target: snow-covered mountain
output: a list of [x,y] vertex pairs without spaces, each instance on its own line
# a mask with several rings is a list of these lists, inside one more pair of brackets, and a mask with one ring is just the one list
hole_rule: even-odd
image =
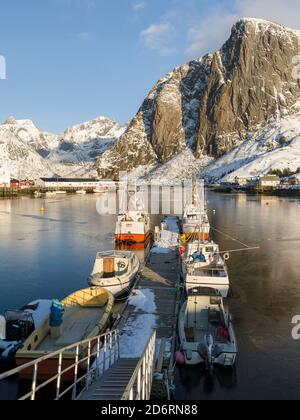
[[245,178],[249,179],[268,174],[272,171],[279,170],[283,172],[288,169],[293,173],[300,169],[300,102],[298,102],[294,108],[298,108],[299,112],[294,115],[272,120],[266,125],[249,134],[248,138],[239,146],[227,154],[212,163],[199,173],[210,181],[215,181],[220,180],[228,182],[234,182],[236,177]]
[[82,124],[68,128],[64,133],[59,135],[47,133],[36,127],[31,120],[20,120],[10,117],[2,124],[0,124],[0,165],[6,168],[10,171],[12,176],[20,178],[36,178],[42,176],[51,176],[55,174],[62,176],[86,176],[97,175],[94,167],[94,163],[97,158],[110,147],[112,147],[121,134],[125,131],[126,126],[121,126],[114,121],[104,117],[100,117]]
[[[210,54],[179,67],[161,79],[152,89],[126,131],[114,146],[102,155],[97,161],[98,174],[103,177],[117,176],[119,170],[127,170],[148,177],[186,177],[199,172],[209,178],[219,178],[244,165],[253,164],[244,171],[255,172],[255,165],[259,165],[257,172],[266,172],[270,168],[279,164],[279,156],[294,154],[298,147],[293,131],[299,118],[298,109],[296,105],[300,98],[300,79],[294,79],[293,72],[295,65],[293,58],[299,54],[299,31],[290,29],[275,23],[257,19],[243,18],[233,26],[230,38],[216,53]],[[292,165],[293,155],[290,160],[286,159],[280,165]],[[285,131],[285,141],[280,134]]]

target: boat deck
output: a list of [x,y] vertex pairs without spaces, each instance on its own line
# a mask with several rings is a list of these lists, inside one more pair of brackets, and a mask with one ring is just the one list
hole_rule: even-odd
[[64,315],[62,328],[63,332],[60,338],[52,338],[50,334],[48,334],[38,347],[36,350],[41,352],[56,351],[63,347],[65,347],[82,340],[91,333],[99,322],[104,312],[105,308],[83,308],[80,306],[76,306],[71,308],[67,308]]
[[[199,312],[196,310],[192,310],[192,303],[187,316],[187,324],[185,327],[186,338],[188,342],[195,342],[199,343],[204,342],[205,334],[211,334],[213,338],[215,343],[227,343],[228,340],[221,335],[221,330],[224,325],[220,318],[215,320],[215,322],[211,322],[209,318],[210,317],[208,309],[204,309]],[[218,315],[218,311],[216,314]]]

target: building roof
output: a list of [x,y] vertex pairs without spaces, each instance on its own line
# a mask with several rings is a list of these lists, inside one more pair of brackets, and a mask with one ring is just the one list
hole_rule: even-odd
[[280,177],[276,175],[268,175],[266,176],[262,176],[260,179],[263,181],[280,181]]
[[53,178],[41,178],[42,181],[47,182],[58,182],[56,183],[63,182],[75,183],[90,182],[98,182],[98,180],[93,178],[63,178],[55,177]]

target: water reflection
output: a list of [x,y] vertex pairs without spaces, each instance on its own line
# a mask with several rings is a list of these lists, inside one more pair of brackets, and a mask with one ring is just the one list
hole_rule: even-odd
[[[300,206],[297,200],[273,197],[239,195],[220,195],[212,193],[208,195],[210,220],[213,226],[247,244],[261,247],[258,251],[232,254],[229,264],[232,292],[230,304],[239,345],[239,354],[236,372],[231,373],[218,368],[212,379],[201,368],[193,369],[179,368],[176,373],[176,399],[239,399],[243,398],[300,399],[300,343],[291,339],[291,320],[294,315],[300,314],[300,283],[299,279],[300,265]],[[86,280],[92,268],[96,252],[114,249],[114,238],[115,216],[100,216],[96,210],[96,196],[71,196],[60,200],[0,200],[0,313],[9,308],[18,308],[35,299],[62,298],[77,289],[86,287]],[[239,244],[233,242],[219,233],[214,233],[214,238],[224,250],[240,248]],[[135,250],[142,261],[147,255],[147,249]],[[161,217],[157,215],[152,221],[154,225],[159,225]],[[13,395],[13,384],[8,384],[9,395]],[[46,210],[44,214],[39,213],[43,205]],[[0,383],[0,395],[5,391]]]
[[[226,398],[239,399],[289,399],[300,399],[300,342],[293,341],[291,335],[291,320],[293,316],[300,313],[300,284],[299,280],[300,260],[299,256],[300,248],[300,208],[298,200],[280,199],[276,197],[237,195],[225,195],[209,194],[209,209],[216,209],[215,213],[210,212],[210,219],[214,227],[252,246],[259,246],[260,250],[233,254],[229,262],[229,271],[232,288],[232,297],[229,303],[233,317],[239,345],[239,355],[237,364],[236,377],[232,386],[225,387],[227,372],[217,371],[210,393],[203,386],[203,376],[199,370],[193,370],[188,374],[197,378],[191,379],[192,387],[178,376],[176,397],[187,399],[222,399]],[[242,247],[219,233],[214,233],[214,238],[224,250]]]

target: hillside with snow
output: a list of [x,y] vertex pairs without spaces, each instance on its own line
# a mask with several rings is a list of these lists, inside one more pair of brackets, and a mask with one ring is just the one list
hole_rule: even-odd
[[[219,159],[214,161],[197,175],[205,177],[209,181],[213,182],[217,181],[234,182],[236,177],[245,178],[249,179],[268,174],[272,171],[277,170],[283,171],[288,169],[292,172],[296,172],[300,167],[300,111],[292,116],[275,119],[264,126],[249,134],[246,140],[239,146]],[[295,107],[300,108],[300,102]]]
[[120,135],[124,133],[126,126],[121,126],[113,120],[104,117],[100,117],[95,119],[69,128],[63,133],[59,135],[48,133],[40,129],[30,120],[20,120],[10,117],[2,124],[0,124],[0,167],[4,167],[10,171],[12,177],[33,179],[43,176],[51,176],[55,175],[64,176],[96,176],[97,174],[94,168],[95,160],[115,144]]

